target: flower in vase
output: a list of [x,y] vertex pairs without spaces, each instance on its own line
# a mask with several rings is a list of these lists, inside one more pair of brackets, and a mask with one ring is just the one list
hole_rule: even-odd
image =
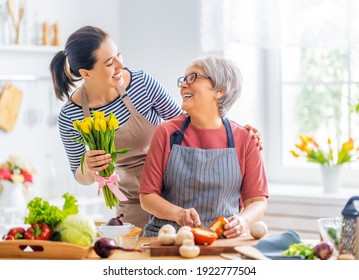
[[[91,150],[103,150],[107,153],[111,154],[112,158],[112,161],[106,169],[101,171],[97,174],[95,174],[95,180],[99,185],[99,194],[101,189],[104,195],[106,206],[112,208],[118,204],[120,200],[128,200],[117,187],[115,182],[119,181],[119,177],[115,172],[115,168],[117,159],[117,155],[127,153],[129,149],[116,150],[114,140],[115,131],[118,127],[119,123],[114,113],[110,113],[106,118],[104,112],[92,111],[94,117],[86,117],[82,120],[75,120],[73,123],[74,128],[79,132],[83,139],[71,139],[87,146]],[[83,173],[84,153],[81,158],[81,170]]]
[[294,157],[305,157],[309,163],[310,162],[316,163],[322,165],[327,165],[332,166],[352,162],[358,159],[359,151],[359,147],[355,149],[355,142],[353,138],[349,137],[347,141],[343,142],[338,148],[334,148],[332,142],[331,138],[327,138],[327,145],[326,149],[322,149],[313,136],[305,135],[299,135],[300,142],[295,145],[295,149],[290,151]]
[[14,183],[32,183],[33,181],[33,176],[35,172],[34,168],[29,167],[27,163],[21,158],[16,156],[10,156],[7,161],[1,164],[0,165],[0,180],[5,180],[10,181]]

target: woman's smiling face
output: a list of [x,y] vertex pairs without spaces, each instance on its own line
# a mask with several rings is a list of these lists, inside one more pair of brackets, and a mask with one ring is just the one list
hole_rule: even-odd
[[[188,84],[185,81],[181,83],[180,89],[180,93],[182,97],[182,109],[191,115],[191,113],[195,112],[206,111],[213,108],[218,112],[218,108],[216,100],[214,97],[215,90],[214,92],[211,79],[197,76],[195,82]],[[195,65],[187,69],[186,76],[192,73],[195,73],[207,76],[203,68]]]
[[90,73],[92,72],[92,76],[101,83],[104,83],[111,87],[116,87],[121,86],[124,82],[122,74],[122,70],[124,69],[124,65],[121,53],[118,50],[118,48],[114,42],[109,38],[103,41],[99,49],[95,53],[97,61]]

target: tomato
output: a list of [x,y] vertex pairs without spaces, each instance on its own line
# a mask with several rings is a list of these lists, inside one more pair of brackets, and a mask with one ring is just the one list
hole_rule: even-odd
[[194,236],[194,238],[195,244],[200,245],[209,245],[213,243],[217,238],[217,234],[214,232],[207,230],[203,228],[192,228],[191,230]]
[[211,224],[209,228],[214,231],[217,235],[218,238],[221,237],[224,231],[224,226],[230,222],[225,218],[226,217],[220,216]]

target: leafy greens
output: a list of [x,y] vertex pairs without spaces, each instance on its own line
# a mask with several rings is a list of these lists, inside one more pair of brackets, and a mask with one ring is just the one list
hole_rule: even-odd
[[76,214],[79,212],[78,208],[77,199],[72,195],[66,193],[62,196],[65,200],[64,204],[61,210],[57,206],[51,205],[46,201],[39,197],[36,197],[28,203],[27,207],[29,211],[28,216],[23,220],[27,224],[40,223],[44,223],[48,225],[53,229],[57,226],[56,225],[70,215]]

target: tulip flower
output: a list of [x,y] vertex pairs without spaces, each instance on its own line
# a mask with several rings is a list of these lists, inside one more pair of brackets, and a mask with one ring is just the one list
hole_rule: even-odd
[[[106,169],[101,171],[97,174],[95,174],[95,180],[99,185],[99,195],[100,193],[101,189],[104,195],[106,206],[110,208],[114,207],[119,203],[120,199],[123,201],[128,199],[118,190],[116,183],[119,179],[118,175],[114,174],[118,154],[128,153],[129,149],[116,150],[114,142],[115,129],[118,127],[119,123],[114,113],[110,113],[106,118],[103,112],[93,111],[92,113],[93,117],[87,117],[82,120],[75,120],[73,123],[74,128],[79,132],[83,139],[72,139],[72,140],[87,146],[92,150],[103,150],[112,156],[112,161]],[[83,173],[84,153],[81,159],[81,169]]]
[[331,138],[327,138],[328,147],[327,151],[323,150],[316,141],[314,137],[306,135],[300,135],[299,137],[300,143],[295,144],[295,149],[290,151],[292,155],[297,158],[301,156],[305,157],[309,162],[317,163],[323,165],[338,165],[346,163],[351,162],[357,159],[357,155],[359,152],[359,147],[355,148],[355,142],[353,138],[349,137],[347,141],[342,144],[335,154],[332,146],[332,142]]

